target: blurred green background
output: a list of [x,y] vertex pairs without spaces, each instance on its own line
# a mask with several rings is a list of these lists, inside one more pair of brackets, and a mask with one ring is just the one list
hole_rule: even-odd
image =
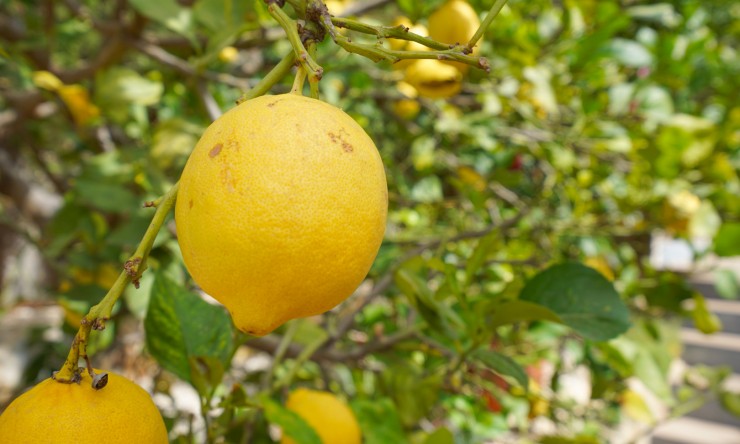
[[[479,49],[492,71],[469,70],[459,94],[448,99],[407,98],[397,89],[404,71],[345,52],[326,37],[316,56],[326,73],[320,83],[321,98],[344,109],[361,124],[379,147],[388,176],[390,207],[386,238],[368,280],[349,301],[322,317],[299,321],[285,357],[273,359],[291,324],[262,339],[235,333],[220,307],[205,304],[184,269],[172,220],[157,238],[141,288],[127,290],[106,330],[94,335],[90,350],[97,367],[116,368],[151,391],[168,422],[172,442],[271,442],[279,435],[271,424],[288,427],[281,404],[289,387],[306,386],[333,391],[351,403],[367,443],[425,443],[538,442],[553,443],[642,442],[673,419],[713,404],[701,427],[720,426],[717,437],[738,438],[740,351],[739,265],[740,247],[740,3],[733,1],[510,0],[486,32]],[[261,0],[3,1],[0,11],[0,407],[62,364],[83,314],[103,296],[138,243],[153,213],[142,204],[159,197],[174,183],[202,130],[277,64],[292,48]],[[330,10],[375,25],[391,25],[400,15],[422,25],[442,1],[367,1],[333,2]],[[212,349],[198,337],[162,345],[163,332],[217,321],[224,348]],[[177,305],[191,308],[188,316],[163,323],[156,315]],[[493,1],[469,1],[482,18]],[[273,87],[272,94],[290,90],[291,76]],[[285,382],[277,391],[264,387],[270,377]],[[350,32],[353,41],[375,43],[378,39]],[[176,348],[180,361],[169,359],[162,346]]]

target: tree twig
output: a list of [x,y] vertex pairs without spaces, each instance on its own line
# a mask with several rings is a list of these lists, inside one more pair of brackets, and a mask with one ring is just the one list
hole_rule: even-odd
[[53,375],[54,379],[62,383],[68,383],[77,382],[79,378],[78,364],[80,357],[87,357],[86,347],[91,330],[104,330],[106,321],[110,319],[113,306],[122,294],[129,283],[134,283],[138,289],[138,282],[144,270],[155,239],[169,212],[174,205],[179,187],[178,182],[165,194],[159,203],[151,222],[144,235],[140,244],[130,259],[125,263],[124,268],[111,288],[101,302],[91,308],[88,314],[84,316],[69,353],[61,369]]
[[242,89],[248,89],[250,85],[249,81],[229,74],[206,71],[202,73],[197,72],[188,62],[177,57],[157,46],[143,40],[134,40],[131,45],[144,54],[161,63],[174,69],[179,72],[188,76],[197,78],[202,76],[206,79]]

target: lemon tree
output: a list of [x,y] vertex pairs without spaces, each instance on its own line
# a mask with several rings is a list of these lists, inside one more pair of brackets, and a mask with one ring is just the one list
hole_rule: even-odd
[[[36,9],[19,0],[0,5],[0,349],[11,352],[0,364],[15,381],[0,380],[0,442],[53,437],[37,424],[57,427],[55,441],[140,442],[363,443],[595,442],[639,435],[714,398],[729,412],[737,412],[738,396],[722,384],[729,371],[716,366],[688,366],[680,381],[668,376],[682,349],[681,327],[712,334],[724,328],[712,301],[693,287],[690,270],[673,271],[678,254],[656,261],[652,240],[671,236],[697,259],[737,255],[740,230],[736,38],[737,9],[729,0],[628,4],[616,0],[547,2],[543,0],[318,1],[312,0],[62,2]],[[712,270],[721,297],[738,298],[738,278],[731,269]],[[156,397],[110,372],[107,386],[94,363],[125,368]]]

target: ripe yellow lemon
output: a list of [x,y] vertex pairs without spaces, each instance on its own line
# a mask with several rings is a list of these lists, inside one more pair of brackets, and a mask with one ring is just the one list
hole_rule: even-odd
[[238,60],[239,54],[239,50],[232,46],[226,46],[219,51],[218,56],[219,60],[225,63],[233,63]]
[[330,14],[335,15],[341,15],[344,10],[347,6],[344,0],[327,0],[325,4]]
[[384,234],[387,211],[387,185],[381,158],[372,140],[354,120],[340,109],[321,101],[293,94],[264,96],[247,101],[230,110],[208,127],[192,153],[182,174],[175,212],[179,242],[187,269],[202,289],[226,306],[239,329],[252,335],[265,335],[288,320],[323,313],[347,298],[364,279],[377,253]]
[[[475,33],[480,25],[480,21],[477,12],[464,0],[449,0],[432,13],[429,18],[429,34],[431,38],[443,43],[454,44],[464,44],[468,43]],[[463,73],[467,72],[470,66],[459,62],[448,61],[443,62],[456,67]],[[478,53],[477,45],[473,50],[473,55]]]
[[[360,444],[362,440],[361,430],[351,409],[341,400],[331,393],[300,388],[294,391],[289,395],[286,405],[288,409],[295,412],[311,426],[318,434],[323,444]],[[294,440],[284,434],[281,440],[281,444],[295,444]]]
[[64,384],[50,378],[43,381],[13,401],[0,417],[0,442],[18,444],[55,444],[60,443],[93,444],[168,443],[166,427],[160,414],[148,393],[134,383],[119,375],[109,373],[107,385],[99,390],[92,389],[90,376],[85,372],[80,383]]
[[459,93],[462,85],[462,75],[459,70],[436,59],[422,59],[416,61],[405,70],[405,80],[415,88],[420,96],[431,98],[449,98]]
[[397,90],[402,94],[403,98],[396,100],[392,106],[394,113],[405,120],[412,120],[417,116],[420,110],[420,105],[416,98],[418,94],[417,90],[413,86],[406,82],[400,81],[396,85]]

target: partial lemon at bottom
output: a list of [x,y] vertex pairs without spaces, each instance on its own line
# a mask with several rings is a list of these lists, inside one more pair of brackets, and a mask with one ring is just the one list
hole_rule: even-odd
[[84,372],[81,382],[68,384],[58,382],[50,378],[41,382],[14,400],[0,416],[0,443],[27,444],[58,444],[62,443],[87,444],[129,444],[133,443],[164,444],[168,442],[167,431],[161,415],[148,393],[132,381],[113,373],[109,373],[107,385],[98,390],[92,389],[90,376]]
[[[286,407],[297,414],[303,419],[317,432],[323,444],[360,444],[362,440],[361,430],[351,409],[341,400],[332,393],[301,388],[292,392],[287,399]],[[284,435],[280,444],[296,444],[293,439]]]

